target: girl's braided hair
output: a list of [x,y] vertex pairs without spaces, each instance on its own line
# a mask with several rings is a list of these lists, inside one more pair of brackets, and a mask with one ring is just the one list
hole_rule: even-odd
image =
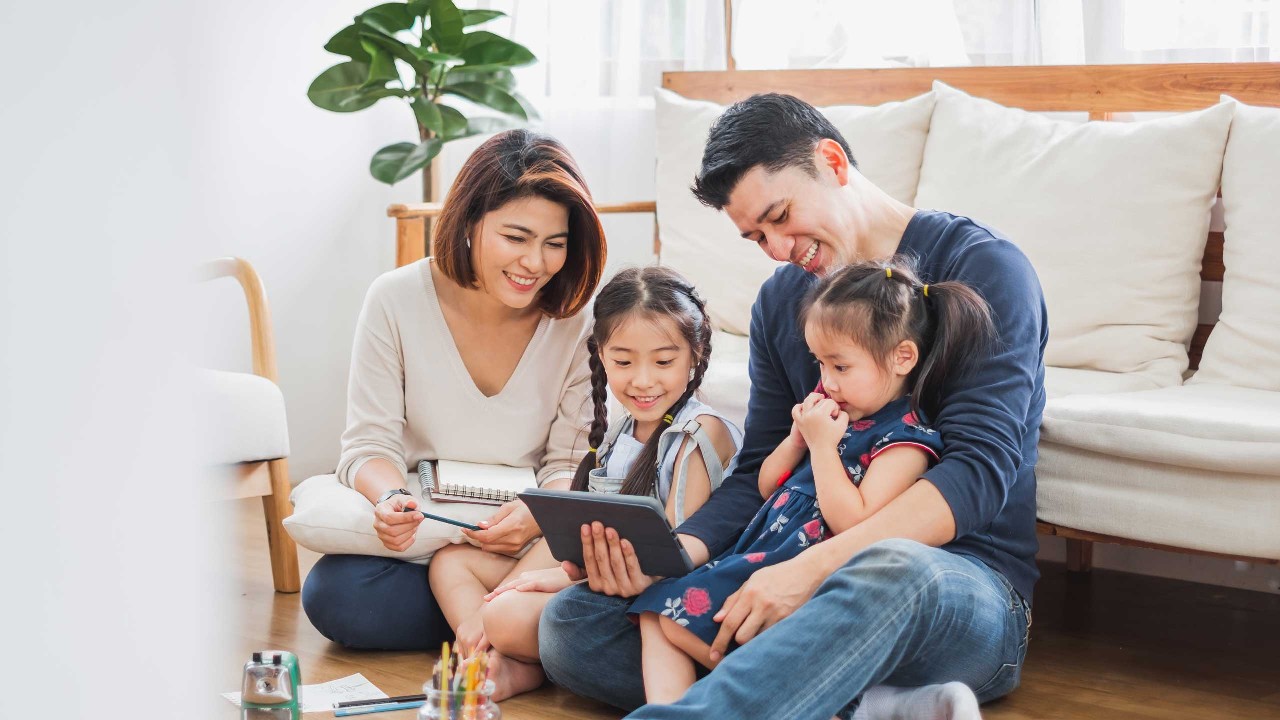
[[666,318],[672,320],[694,354],[692,378],[678,400],[667,410],[660,426],[647,440],[638,458],[634,461],[620,492],[631,495],[653,495],[658,475],[658,443],[663,431],[673,423],[674,419],[700,386],[708,365],[711,352],[711,325],[705,309],[705,303],[688,281],[675,271],[659,265],[641,268],[629,268],[618,273],[602,288],[593,305],[594,327],[587,341],[594,413],[589,432],[589,452],[579,465],[571,486],[573,490],[588,490],[589,474],[598,465],[598,451],[607,431],[607,376],[599,353],[622,322],[633,318],[656,319]]

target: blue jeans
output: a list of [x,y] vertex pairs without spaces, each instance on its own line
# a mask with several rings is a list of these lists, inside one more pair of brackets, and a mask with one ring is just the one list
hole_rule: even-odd
[[320,633],[330,640],[351,648],[395,650],[437,650],[443,641],[451,639],[452,633],[430,590],[426,566],[409,563],[391,558],[357,555],[324,555],[307,575],[302,591],[302,604],[307,617]]
[[[886,540],[867,548],[821,584],[814,596],[793,614],[726,656],[715,671],[695,683],[680,701],[672,705],[639,707],[629,718],[785,717],[827,719],[838,714],[873,685],[916,686],[953,681],[965,682],[983,702],[1010,693],[1018,684],[1029,637],[1030,608],[1003,576],[975,560],[907,540]],[[559,593],[545,608],[539,630],[541,660],[550,680],[575,692],[628,710],[644,704],[639,631],[624,614],[631,601],[595,594],[580,585]]]

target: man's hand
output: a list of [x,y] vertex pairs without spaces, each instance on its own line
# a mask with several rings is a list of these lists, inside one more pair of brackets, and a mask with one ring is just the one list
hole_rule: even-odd
[[801,411],[797,424],[808,447],[812,449],[833,448],[838,445],[849,425],[849,415],[841,410],[836,402],[830,399],[824,399]]
[[606,595],[622,597],[633,597],[641,593],[658,579],[644,574],[641,570],[632,544],[624,539],[620,539],[616,531],[597,521],[581,527],[581,537],[583,549],[584,569],[566,561],[562,565],[565,572],[571,580],[576,581],[586,578],[592,590]]
[[522,500],[516,500],[503,505],[494,516],[478,523],[482,530],[474,531],[465,529],[461,532],[467,537],[477,542],[483,550],[513,556],[535,538],[541,536],[541,529]]
[[764,630],[788,616],[810,599],[820,584],[826,579],[826,575],[810,553],[803,553],[795,558],[760,570],[754,573],[740,589],[729,597],[720,611],[714,616],[714,620],[721,623],[721,627],[711,646],[710,656],[713,661],[722,660],[732,639],[743,645]]
[[418,501],[412,496],[397,494],[374,506],[375,519],[373,525],[378,538],[387,549],[399,552],[406,550],[413,544],[418,527],[425,518],[417,509]]

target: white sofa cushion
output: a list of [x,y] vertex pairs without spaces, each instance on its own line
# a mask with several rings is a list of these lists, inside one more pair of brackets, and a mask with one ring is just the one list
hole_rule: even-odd
[[1200,384],[1136,392],[1059,397],[1046,404],[1041,437],[1060,445],[1146,461],[1211,470],[1224,470],[1280,477],[1280,393],[1245,388]]
[[712,337],[712,356],[699,391],[702,401],[724,415],[740,428],[744,428],[750,390],[749,369],[749,338],[721,331],[715,331]]
[[[372,504],[357,491],[338,482],[335,475],[330,474],[312,477],[299,484],[289,496],[295,510],[284,522],[286,530],[298,544],[313,551],[325,554],[352,554],[390,557],[426,565],[434,552],[448,544],[467,542],[458,527],[432,520],[424,520],[420,525],[412,545],[403,552],[390,551],[382,544],[373,528],[374,517]],[[422,500],[419,478],[414,474],[406,478],[407,487],[418,501],[421,510],[471,523],[490,518],[497,510],[496,506],[465,503],[444,503]]]
[[[701,163],[709,127],[726,107],[715,103],[687,99],[670,91],[656,89],[656,195],[658,230],[661,243],[661,263],[675,268],[688,277],[708,301],[708,310],[716,327],[744,336],[749,330],[750,308],[760,287],[778,265],[741,236],[726,214],[704,206],[689,191]],[[844,135],[863,174],[895,198],[910,204],[914,197],[933,104],[932,93],[907,100],[873,107],[839,106],[819,108]]]
[[1155,389],[1159,386],[1150,378],[1142,374],[1130,373],[1116,373],[1074,368],[1045,367],[1045,387],[1047,396],[1051,399],[1070,395],[1127,392]]
[[1188,382],[1228,384],[1280,392],[1280,267],[1280,130],[1280,109],[1256,107],[1238,104],[1230,131],[1222,171],[1222,193],[1226,225],[1224,251],[1225,276],[1222,288],[1222,312],[1206,344],[1197,374]]
[[1210,470],[1159,463],[1083,450],[1045,441],[1040,444],[1037,468],[1037,517],[1042,521],[1070,528],[1173,547],[1248,557],[1280,559],[1280,524],[1268,509],[1280,507],[1280,478],[1225,470]]
[[290,452],[284,400],[279,387],[267,379],[253,374],[201,369],[196,374],[196,402],[201,409],[204,460],[209,464],[230,464],[286,458]]
[[1003,232],[1027,254],[1040,277],[1049,311],[1050,333],[1046,364],[1119,373],[1143,373],[1159,386],[1178,385],[1188,363],[1186,346],[1197,323],[1200,265],[1233,107],[1225,103],[1206,110],[1146,121],[1074,123],[1004,107],[935,82],[936,100],[915,205],[970,216]]

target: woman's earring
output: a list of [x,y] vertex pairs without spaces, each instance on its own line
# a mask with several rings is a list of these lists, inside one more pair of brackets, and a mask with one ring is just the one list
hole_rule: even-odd
[[688,381],[692,382],[696,374],[694,368],[690,368],[689,372],[689,376]]
[[467,237],[466,240],[466,245],[469,250],[471,247],[471,242],[469,237]]

